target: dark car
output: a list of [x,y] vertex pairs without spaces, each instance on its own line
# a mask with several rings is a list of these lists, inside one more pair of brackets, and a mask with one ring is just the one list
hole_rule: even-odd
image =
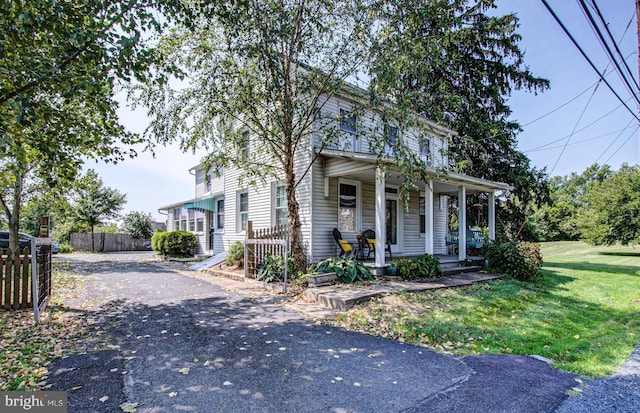
[[[33,237],[27,234],[20,232],[19,235],[19,247],[22,252],[26,248],[30,249],[31,245],[31,240]],[[0,231],[0,248],[3,252],[9,248],[9,231]]]
[[51,250],[52,254],[56,254],[60,253],[60,247],[59,243],[53,240],[52,239],[51,246]]

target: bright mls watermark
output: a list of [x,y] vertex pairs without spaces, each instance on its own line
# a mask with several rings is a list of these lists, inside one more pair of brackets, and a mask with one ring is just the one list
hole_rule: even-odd
[[46,391],[14,392],[0,392],[0,412],[5,413],[23,412],[48,413],[67,413],[67,393],[63,391],[54,391],[50,392]]

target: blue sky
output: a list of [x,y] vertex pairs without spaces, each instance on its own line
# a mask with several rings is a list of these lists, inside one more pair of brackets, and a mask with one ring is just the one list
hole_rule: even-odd
[[[592,163],[606,163],[617,169],[623,163],[640,164],[639,133],[635,119],[620,103],[602,81],[595,91],[595,85],[599,78],[539,0],[498,0],[498,13],[515,12],[520,18],[521,49],[525,51],[525,62],[535,75],[551,80],[551,89],[537,95],[526,92],[515,92],[509,99],[513,117],[524,127],[518,137],[519,147],[531,160],[532,165],[541,168],[546,167],[554,175],[566,175],[572,172],[581,172]],[[107,185],[127,194],[128,203],[123,212],[134,211],[150,212],[158,221],[166,219],[156,211],[162,206],[194,197],[194,179],[187,170],[198,163],[203,153],[184,154],[176,147],[158,149],[156,158],[141,152],[138,158],[114,165],[90,162],[85,167],[95,169]],[[600,0],[598,4],[635,78],[638,72],[637,37],[635,11],[635,2],[631,0]],[[608,59],[575,1],[561,0],[547,0],[601,72],[607,67]],[[124,106],[120,112],[124,123],[133,131],[142,132],[147,122],[143,112],[132,112]],[[610,64],[607,79],[633,111],[638,109]],[[622,37],[630,21],[630,27]]]

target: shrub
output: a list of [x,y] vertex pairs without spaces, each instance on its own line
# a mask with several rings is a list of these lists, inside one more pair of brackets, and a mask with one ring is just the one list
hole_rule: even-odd
[[[285,267],[283,258],[269,253],[266,253],[260,265],[256,278],[258,281],[271,282],[283,280]],[[288,268],[287,270],[289,279],[295,278],[295,263],[291,256],[287,256]]]
[[490,269],[504,275],[510,276],[521,281],[526,281],[538,275],[539,271],[542,266],[543,262],[540,250],[540,245],[535,243],[520,241],[508,241],[498,244],[493,244],[487,247],[486,254]]
[[152,248],[155,252],[162,253],[167,232],[161,231],[156,231],[152,236],[151,240],[152,244]]
[[360,261],[346,257],[341,257],[339,258],[330,258],[319,262],[316,268],[316,272],[321,273],[328,273],[335,272],[337,276],[336,281],[344,283],[352,283],[356,281],[360,281],[373,280],[374,278],[370,270]]
[[60,253],[72,253],[73,251],[73,247],[70,245],[65,243],[61,243],[60,246]]
[[397,266],[399,275],[405,280],[411,280],[436,277],[440,272],[440,268],[439,259],[429,254],[425,254],[414,259],[404,258],[392,260],[391,265]]
[[185,231],[174,231],[172,232],[156,232],[152,237],[152,247],[154,250],[162,255],[167,256],[184,257],[193,255],[193,251],[197,249],[198,245],[197,237],[192,233]]
[[230,266],[238,264],[243,267],[244,257],[244,245],[241,241],[236,241],[230,245],[225,261],[225,264]]

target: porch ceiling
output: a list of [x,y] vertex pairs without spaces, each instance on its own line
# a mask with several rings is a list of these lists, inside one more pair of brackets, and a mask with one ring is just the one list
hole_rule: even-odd
[[[324,155],[323,162],[325,177],[340,177],[364,181],[374,181],[376,176],[375,165],[376,159],[375,155],[360,153],[352,153],[335,150],[325,150],[321,153]],[[459,185],[464,185],[467,189],[467,193],[487,192],[497,190],[512,190],[511,186],[501,183],[450,172],[445,176],[433,167],[429,173],[433,177],[434,193],[457,194]],[[387,184],[400,186],[405,178],[394,168],[388,173],[386,180]],[[419,186],[423,186],[424,182],[419,180],[415,182]]]

